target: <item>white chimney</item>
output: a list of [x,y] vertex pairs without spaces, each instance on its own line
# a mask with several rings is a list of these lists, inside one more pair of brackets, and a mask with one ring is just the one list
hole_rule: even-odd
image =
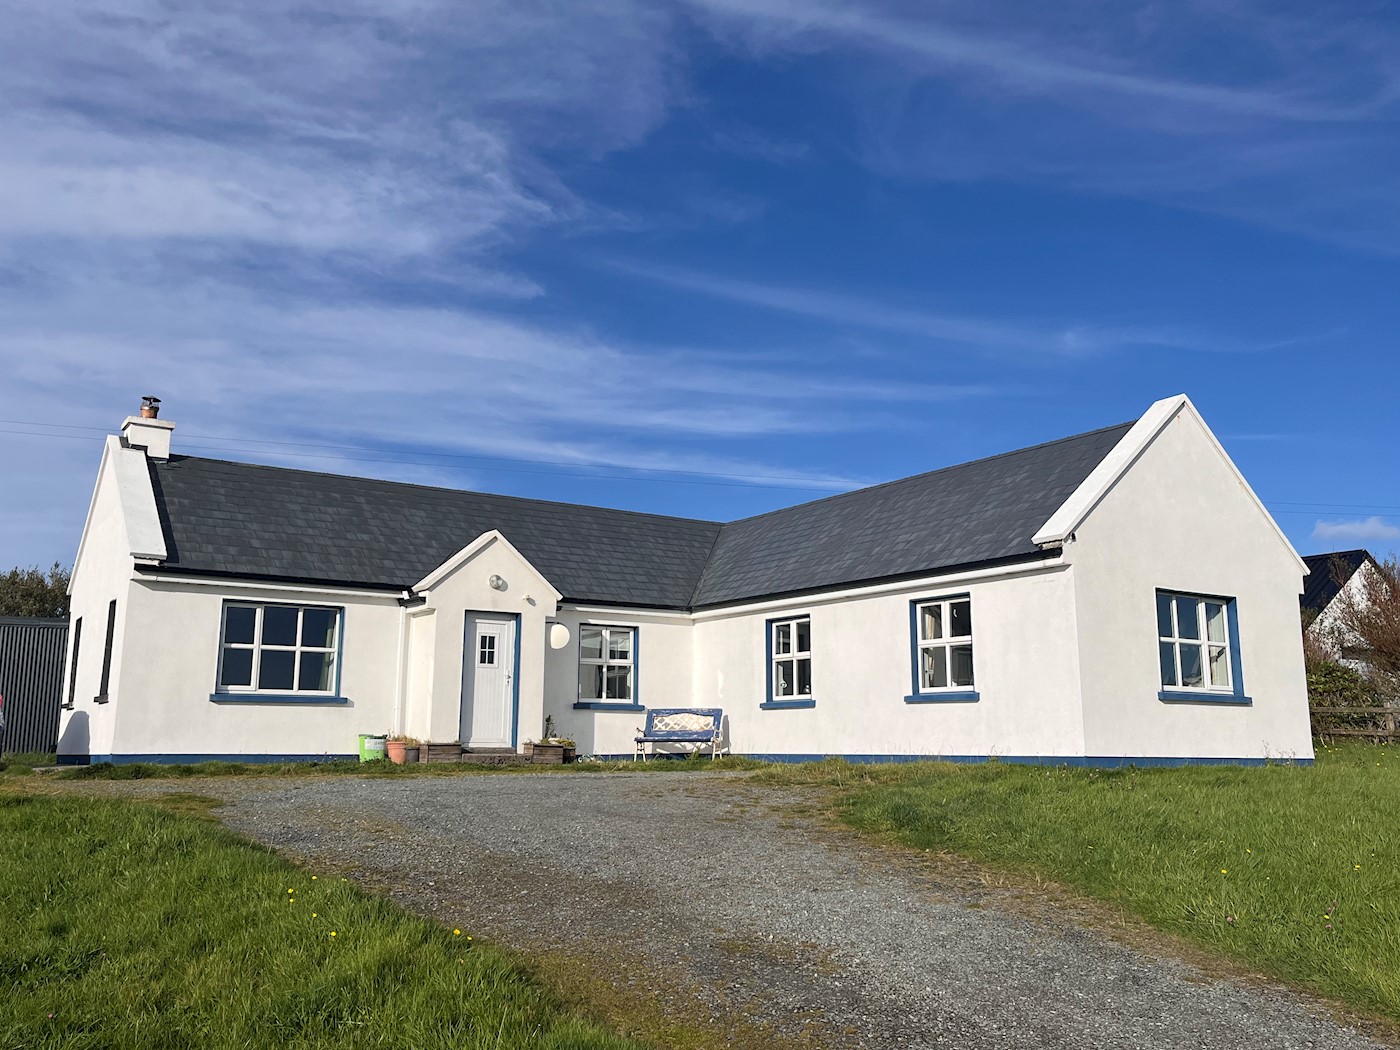
[[128,416],[122,424],[121,433],[124,442],[128,447],[143,448],[151,459],[166,460],[170,457],[171,435],[175,425],[171,422],[158,419],[160,398],[152,396],[143,396],[139,416]]

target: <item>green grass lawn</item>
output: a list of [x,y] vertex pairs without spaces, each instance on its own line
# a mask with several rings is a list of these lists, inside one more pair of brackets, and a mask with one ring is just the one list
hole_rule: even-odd
[[518,964],[505,954],[361,893],[338,877],[305,872],[204,820],[145,803],[34,795],[15,790],[0,793],[0,1049],[236,1048],[467,1047],[637,1048],[568,1013]]
[[829,783],[841,789],[839,812],[851,825],[921,850],[949,851],[1004,868],[1044,876],[1131,911],[1157,928],[1178,934],[1260,970],[1400,1023],[1400,748],[1362,744],[1318,749],[1316,766],[1218,767],[1108,771],[1055,769],[993,764],[971,766],[931,763],[876,768],[827,763],[757,774],[759,779]]

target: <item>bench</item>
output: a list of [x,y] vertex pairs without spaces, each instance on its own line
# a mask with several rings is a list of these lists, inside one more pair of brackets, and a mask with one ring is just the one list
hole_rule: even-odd
[[648,759],[647,745],[652,744],[651,754],[655,754],[655,745],[659,743],[686,743],[694,745],[693,752],[700,753],[708,744],[712,759],[716,757],[720,742],[722,725],[722,709],[649,709],[644,728],[638,726],[634,759]]

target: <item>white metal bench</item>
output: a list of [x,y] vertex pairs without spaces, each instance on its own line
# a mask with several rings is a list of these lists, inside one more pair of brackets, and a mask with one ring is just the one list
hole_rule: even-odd
[[651,745],[651,755],[656,754],[655,745],[659,743],[675,743],[692,744],[694,753],[701,753],[707,745],[714,759],[720,745],[722,725],[722,708],[708,709],[652,709],[648,711],[644,729],[638,726],[634,759],[648,759],[647,745]]

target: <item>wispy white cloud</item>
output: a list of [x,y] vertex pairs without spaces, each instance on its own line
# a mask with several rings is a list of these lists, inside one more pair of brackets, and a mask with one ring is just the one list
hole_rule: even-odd
[[614,259],[603,263],[631,276],[708,296],[817,321],[911,336],[1000,355],[1078,357],[1125,349],[1172,349],[1216,353],[1252,353],[1276,349],[1285,343],[1248,344],[1177,327],[1086,322],[1028,324],[906,307],[889,301],[847,294],[833,289],[794,287]]
[[1010,0],[990,4],[968,0],[914,6],[871,0],[808,3],[795,0],[691,0],[720,38],[767,55],[777,51],[840,61],[847,122],[863,139],[859,154],[874,171],[906,178],[1015,180],[1090,193],[1140,197],[1369,250],[1400,252],[1400,204],[1389,176],[1400,162],[1400,31],[1379,12],[1328,4],[1287,7],[1244,0],[1214,5],[1113,4],[1091,0],[1073,8]]
[[1313,540],[1333,542],[1386,542],[1400,540],[1400,527],[1386,522],[1382,517],[1375,515],[1360,519],[1325,522],[1319,519],[1316,523],[1312,535]]

